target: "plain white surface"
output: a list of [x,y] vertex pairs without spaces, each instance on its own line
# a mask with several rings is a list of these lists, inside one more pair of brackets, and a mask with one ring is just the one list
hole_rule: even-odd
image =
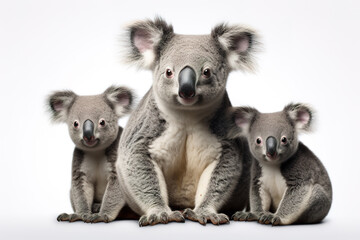
[[[360,52],[359,11],[360,3],[356,1],[239,1],[157,1],[9,1],[0,1],[0,107],[1,115],[0,162],[1,204],[0,235],[2,239],[49,238],[61,239],[78,237],[91,239],[108,238],[125,239],[154,238],[158,239],[203,238],[258,238],[277,239],[286,238],[299,239],[320,237],[329,239],[358,239],[360,235],[358,224],[359,187],[360,179],[359,138],[359,60]],[[45,96],[55,90],[70,89],[79,94],[98,94],[112,84],[126,85],[135,89],[140,99],[151,85],[152,75],[147,71],[137,71],[120,63],[118,37],[124,24],[137,19],[152,18],[157,14],[163,17],[174,25],[175,32],[185,34],[208,34],[216,23],[224,22],[246,24],[258,30],[261,35],[264,49],[258,56],[258,70],[256,74],[232,73],[228,80],[228,91],[233,105],[251,105],[264,112],[280,111],[288,102],[295,101],[310,103],[317,111],[317,127],[314,133],[301,136],[301,140],[317,154],[327,168],[333,184],[334,198],[331,212],[322,224],[303,226],[277,227],[264,226],[254,223],[235,223],[218,227],[210,225],[203,227],[196,223],[159,225],[154,227],[139,228],[136,221],[120,221],[109,224],[56,223],[58,213],[71,211],[69,197],[71,161],[73,145],[68,135],[66,125],[51,125],[45,106]],[[119,122],[124,126],[126,118]]]

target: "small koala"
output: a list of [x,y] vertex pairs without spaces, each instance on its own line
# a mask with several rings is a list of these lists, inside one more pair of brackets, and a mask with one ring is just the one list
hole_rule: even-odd
[[230,134],[232,138],[242,136],[247,138],[253,159],[251,173],[250,202],[250,212],[237,212],[231,217],[236,221],[257,221],[263,224],[281,225],[318,223],[328,214],[332,201],[332,186],[327,172],[320,160],[303,143],[298,140],[298,133],[302,131],[309,131],[313,118],[313,112],[306,104],[288,104],[281,112],[269,113],[260,113],[256,109],[248,107],[240,107],[231,109],[231,120],[234,124]]
[[114,220],[118,215],[120,211],[125,204],[121,194],[115,163],[117,158],[117,150],[122,130],[118,123],[119,118],[130,112],[133,101],[133,95],[132,91],[124,87],[111,86],[103,93],[99,95],[85,96],[79,96],[71,91],[63,91],[55,92],[47,98],[47,104],[50,108],[51,115],[54,122],[62,122],[67,123],[70,136],[75,145],[73,156],[72,169],[72,177],[70,195],[71,202],[74,213],[70,214],[63,213],[58,216],[57,221],[68,221],[72,222],[81,220],[85,222],[109,222]]

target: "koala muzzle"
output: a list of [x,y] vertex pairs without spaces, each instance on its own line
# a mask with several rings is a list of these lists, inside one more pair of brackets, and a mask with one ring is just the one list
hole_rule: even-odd
[[90,120],[88,119],[84,122],[83,127],[83,137],[85,141],[90,141],[94,140],[95,136],[94,135],[94,123]]
[[190,67],[187,66],[180,71],[179,76],[179,93],[178,93],[181,98],[191,98],[195,96],[196,92],[195,88],[196,80],[196,74],[194,70]]
[[267,138],[266,143],[266,152],[267,156],[272,158],[276,156],[277,148],[277,140],[273,137],[271,136]]

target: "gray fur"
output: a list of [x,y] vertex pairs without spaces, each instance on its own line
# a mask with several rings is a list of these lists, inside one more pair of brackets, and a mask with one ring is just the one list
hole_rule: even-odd
[[[123,183],[121,187],[125,195],[126,201],[133,210],[142,216],[139,222],[140,226],[152,225],[172,221],[185,221],[176,210],[185,208],[184,217],[205,224],[208,220],[215,224],[229,223],[228,217],[218,211],[229,212],[244,208],[248,205],[249,167],[250,163],[246,143],[239,140],[229,140],[225,133],[228,131],[224,116],[231,104],[226,93],[226,83],[229,72],[234,69],[252,69],[254,65],[253,57],[257,44],[255,31],[237,25],[231,26],[223,24],[216,26],[210,35],[184,35],[174,34],[173,27],[158,17],[154,21],[148,20],[135,22],[126,28],[124,39],[126,47],[126,62],[134,64],[138,67],[151,69],[153,73],[153,85],[132,114],[121,138],[119,148],[120,155],[117,162],[119,176]],[[196,75],[196,95],[189,103],[179,97],[179,72],[186,67],[190,67]],[[210,77],[203,74],[204,69],[210,69]],[[167,69],[174,73],[169,78],[166,74]]]
[[[298,139],[298,131],[309,131],[313,118],[313,111],[307,105],[299,104],[289,104],[280,112],[263,114],[252,108],[241,107],[232,109],[231,119],[235,123],[230,134],[232,136],[245,136],[249,142],[250,150],[254,159],[252,165],[251,176],[252,176],[250,196],[251,213],[239,212],[233,215],[233,220],[248,221],[258,220],[262,224],[283,225],[298,223],[316,223],[321,221],[328,213],[330,209],[332,201],[332,189],[329,177],[325,168],[317,157],[302,143]],[[268,137],[274,137],[277,141],[276,152],[275,156],[268,155],[265,142]],[[276,190],[282,189],[282,178],[285,184],[284,193],[280,191],[281,199],[279,203],[277,203],[275,190],[271,191],[267,184],[272,181]],[[266,205],[269,195],[272,202],[267,206]],[[258,138],[262,138],[262,144],[257,143]],[[274,176],[269,177],[269,173],[274,173]],[[282,142],[285,136],[286,141]]]
[[[73,156],[72,171],[72,177],[70,195],[71,203],[74,213],[70,214],[63,213],[58,216],[58,221],[68,221],[72,222],[81,220],[87,222],[109,222],[115,219],[125,203],[121,193],[115,164],[117,157],[117,151],[122,130],[118,125],[118,119],[130,111],[133,100],[133,94],[128,88],[111,86],[103,94],[90,96],[79,96],[70,91],[64,91],[56,92],[49,96],[47,101],[53,120],[67,123],[70,136],[75,145]],[[90,140],[86,140],[84,133],[83,126],[87,120],[92,120],[94,128],[92,133],[95,139]],[[104,126],[99,123],[102,121],[106,122]],[[78,126],[73,125],[76,120]]]
[[[156,17],[154,21],[150,20],[144,21],[138,21],[130,25],[125,29],[125,33],[123,36],[122,42],[124,46],[124,59],[125,63],[129,64],[133,64],[137,67],[140,68],[144,66],[144,59],[139,49],[135,46],[134,39],[134,34],[145,34],[156,38],[159,36],[163,36],[160,38],[156,40],[158,41],[152,40],[152,37],[148,39],[149,43],[153,42],[153,44],[156,44],[156,48],[153,50],[159,53],[167,42],[174,34],[172,25],[168,24],[160,18]],[[130,41],[128,40],[130,36]]]

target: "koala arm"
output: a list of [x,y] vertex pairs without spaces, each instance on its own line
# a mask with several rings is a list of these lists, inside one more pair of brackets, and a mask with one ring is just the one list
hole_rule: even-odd
[[212,163],[205,169],[200,178],[195,199],[195,206],[194,210],[188,209],[183,213],[188,219],[196,221],[204,225],[209,220],[214,224],[221,224],[229,222],[229,218],[224,214],[218,214],[218,212],[231,195],[236,185],[241,173],[241,164],[239,164],[235,143],[225,140],[222,143],[222,152],[219,160]]
[[[127,171],[126,180],[131,188],[132,196],[138,201],[142,203],[140,207],[146,215],[152,214],[155,211],[162,211],[169,212],[170,210],[167,201],[167,192],[164,178],[162,173],[159,167],[156,162],[152,160],[150,156],[139,151],[137,151],[129,156],[129,160],[127,162]],[[136,171],[132,170],[135,169]]]
[[238,221],[257,221],[267,211],[269,211],[271,200],[269,193],[261,189],[259,180],[261,176],[261,168],[256,160],[252,159],[251,173],[250,190],[250,212],[239,211],[235,213],[232,217],[233,220]]
[[136,214],[142,215],[139,221],[140,226],[152,225],[159,223],[166,223],[172,221],[183,222],[184,219],[181,213],[177,211],[172,211],[168,205],[168,195],[165,180],[162,172],[156,161],[153,160],[149,152],[149,146],[153,140],[161,134],[164,129],[165,121],[160,118],[159,110],[157,109],[152,96],[152,91],[150,90],[139,105],[139,108],[133,112],[124,131],[120,140],[119,149],[119,156],[116,164],[118,173],[120,177],[121,185],[126,194],[126,202],[130,202],[129,206],[133,205],[137,207],[132,209],[138,213]]
[[[89,182],[85,173],[81,171],[81,166],[84,157],[84,153],[79,149],[75,148],[73,155],[72,176],[71,193],[71,197],[72,205],[76,214],[83,218],[87,215],[91,214],[92,205],[94,196],[94,188],[93,184]],[[84,220],[86,219],[81,219]]]
[[109,222],[115,220],[118,215],[120,211],[124,206],[125,205],[125,201],[121,193],[120,187],[119,184],[119,180],[116,173],[116,170],[111,173],[111,174],[108,178],[108,182],[103,198],[99,213],[92,217],[92,222]]
[[125,200],[121,192],[120,186],[115,164],[117,159],[117,150],[120,137],[122,132],[122,128],[120,126],[118,136],[115,142],[106,150],[108,175],[107,180],[107,184],[105,192],[102,201],[99,212],[92,217],[91,222],[109,222],[115,220],[118,215],[120,211],[125,205]]
[[[123,156],[122,162],[126,158],[127,165],[118,167],[118,171],[121,172],[120,175],[126,174],[122,179],[122,180],[126,181],[124,185],[128,185],[126,191],[131,195],[131,199],[126,200],[137,203],[138,210],[134,209],[138,214],[142,215],[139,220],[139,225],[142,226],[153,225],[159,223],[165,223],[174,221],[179,222],[184,222],[185,220],[181,213],[178,211],[172,211],[168,205],[168,201],[166,185],[164,177],[159,167],[156,162],[152,160],[148,154],[142,154],[138,152],[133,154],[128,157]],[[125,171],[121,170],[125,166]]]
[[272,214],[269,216],[264,215],[260,221],[264,222],[268,221],[275,225],[286,225],[294,223],[298,219],[308,206],[312,191],[311,185],[302,185],[298,186],[294,186],[288,187],[280,204],[275,214]]
[[[255,214],[258,215],[264,211],[269,209],[271,201],[270,196],[267,195],[269,194],[263,193],[263,197],[268,198],[262,200],[260,194],[261,189],[260,188],[260,184],[259,180],[261,176],[261,167],[260,167],[258,162],[254,159],[252,161],[251,173],[250,198],[250,211]],[[263,208],[263,203],[262,205],[263,200],[266,206],[265,207],[266,209]]]

